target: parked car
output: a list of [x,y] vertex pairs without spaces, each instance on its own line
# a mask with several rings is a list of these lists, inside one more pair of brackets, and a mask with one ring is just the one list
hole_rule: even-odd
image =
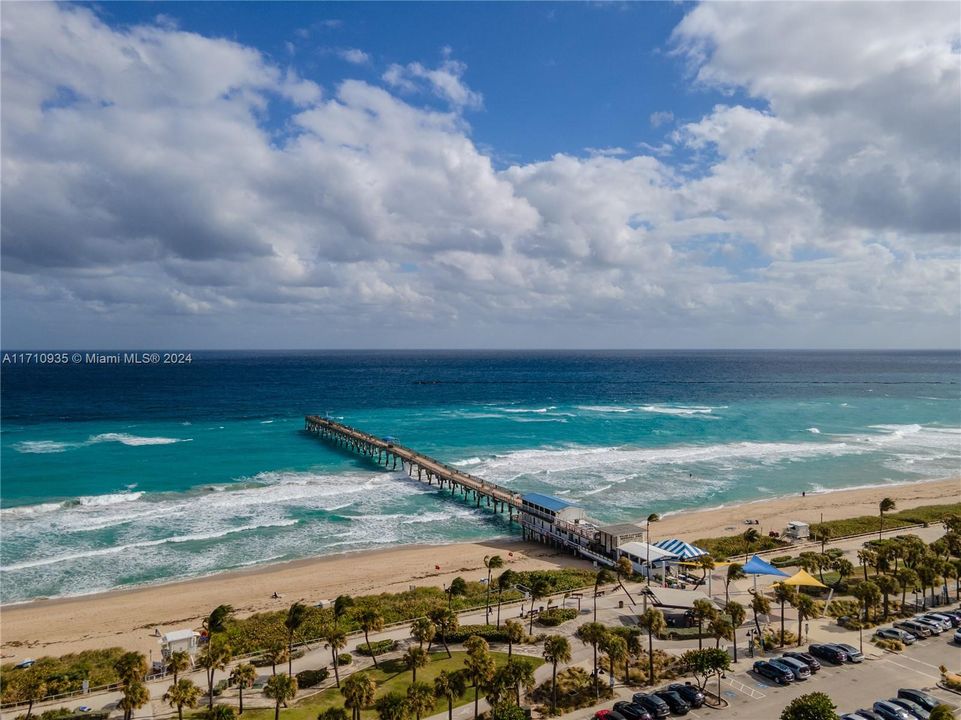
[[705,694],[695,685],[688,683],[683,684],[679,683],[673,683],[666,688],[676,692],[689,703],[692,709],[696,709],[702,707],[705,701]]
[[923,616],[917,616],[911,621],[930,628],[932,635],[940,635],[944,629],[941,623],[937,621],[928,619]]
[[866,715],[864,715],[859,712],[855,713],[847,713],[840,716],[841,720],[872,720]]
[[777,666],[770,662],[761,660],[763,661],[756,661],[753,666],[753,671],[757,674],[772,680],[779,684],[788,684],[794,681],[794,676],[793,672],[782,667]]
[[905,709],[886,701],[878,701],[873,704],[873,710],[885,720],[913,720]]
[[930,626],[916,622],[913,620],[902,620],[904,621],[895,622],[893,626],[907,631],[914,635],[919,639],[927,638],[934,634],[932,629]]
[[29,668],[34,665],[36,661],[31,658],[27,658],[22,661],[16,665],[15,664],[15,669],[24,669]]
[[614,710],[618,712],[629,720],[653,720],[651,714],[641,706],[628,701],[621,701],[614,703]]
[[843,651],[847,656],[848,661],[855,663],[860,663],[864,661],[863,653],[858,649],[848,644],[838,643],[837,647]]
[[836,646],[831,644],[811,644],[809,648],[810,653],[819,659],[826,660],[835,664],[843,664],[846,659],[846,654]]
[[597,711],[594,716],[595,720],[626,720],[623,715],[613,710],[606,709],[602,709]]
[[655,695],[640,693],[635,693],[632,697],[632,701],[647,711],[654,718],[663,718],[670,716],[670,708],[663,700]]
[[926,710],[916,703],[904,698],[892,698],[887,701],[902,708],[904,708],[912,718],[916,718],[918,720],[929,720],[930,712]]
[[783,656],[795,659],[805,663],[813,674],[821,669],[821,664],[814,656],[809,653],[798,651],[791,651],[783,653]]
[[679,715],[686,715],[690,710],[691,706],[678,692],[670,690],[662,690],[655,693],[654,694],[664,701],[669,707],[672,713]]
[[961,626],[961,611],[955,610],[943,610],[939,609],[938,614],[944,615],[950,618],[954,627],[958,627]]
[[897,697],[909,700],[917,704],[929,712],[933,710],[940,702],[938,699],[920,690],[907,688],[900,688],[897,693]]
[[857,710],[857,714],[861,716],[867,720],[884,720],[883,717],[872,710],[864,709]]
[[791,671],[795,680],[800,681],[806,680],[810,678],[811,672],[806,664],[798,660],[791,658],[782,656],[782,657],[770,660],[774,664],[785,668]]
[[953,624],[950,618],[939,613],[927,613],[921,616],[921,619],[928,620],[938,623],[943,630],[949,630],[953,628]]
[[961,644],[961,629],[957,629],[954,634],[953,639],[955,643]]
[[880,628],[874,633],[878,637],[884,639],[896,640],[901,642],[906,645],[911,645],[917,640],[916,636],[903,629],[895,628]]

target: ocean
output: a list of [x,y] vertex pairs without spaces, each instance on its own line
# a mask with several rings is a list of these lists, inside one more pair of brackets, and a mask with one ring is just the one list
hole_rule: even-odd
[[0,602],[79,594],[196,576],[312,556],[412,543],[445,543],[505,536],[512,532],[505,521],[326,444],[303,431],[303,415],[326,413],[515,489],[550,493],[580,504],[598,521],[618,522],[671,512],[800,493],[961,475],[961,354],[951,352],[369,352],[194,352],[188,365],[4,365],[1,372]]

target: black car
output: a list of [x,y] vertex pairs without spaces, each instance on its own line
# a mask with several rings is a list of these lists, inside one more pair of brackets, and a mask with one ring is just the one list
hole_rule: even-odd
[[846,654],[839,648],[831,644],[813,644],[809,646],[810,654],[822,660],[826,660],[835,664],[843,664],[847,658]]
[[651,714],[644,708],[636,704],[626,701],[621,701],[614,703],[613,710],[619,713],[629,720],[653,720]]
[[655,693],[654,694],[665,702],[666,702],[672,712],[678,715],[686,715],[690,710],[691,706],[678,692],[670,690],[662,690]]
[[632,701],[646,710],[654,718],[664,718],[670,716],[670,707],[660,698],[655,695],[640,693],[635,693],[632,697]]
[[784,670],[766,661],[756,661],[753,666],[753,671],[757,674],[767,678],[773,680],[779,684],[788,684],[794,681],[794,675],[791,671]]
[[782,654],[786,657],[790,657],[806,664],[810,670],[812,674],[821,669],[821,664],[814,656],[809,653],[797,651],[789,651]]
[[673,683],[666,688],[676,692],[689,703],[692,709],[696,709],[702,707],[705,701],[704,693],[696,686],[691,684],[687,684]]
[[883,717],[872,710],[868,709],[860,709],[856,710],[857,714],[868,720],[885,720]]
[[920,706],[930,712],[941,702],[938,699],[920,690],[903,688],[898,690],[897,697],[906,699]]

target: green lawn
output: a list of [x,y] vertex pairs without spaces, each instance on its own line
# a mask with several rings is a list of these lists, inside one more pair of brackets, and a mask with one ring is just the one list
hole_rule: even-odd
[[[338,689],[334,687],[323,691],[294,704],[289,709],[282,709],[281,716],[284,720],[315,720],[318,713],[332,706],[343,706],[343,699]],[[411,673],[399,658],[380,662],[380,669],[368,671],[377,683],[377,697],[392,691],[405,693],[411,681]],[[431,653],[431,663],[426,667],[418,670],[418,680],[432,683],[434,679],[442,670],[455,671],[464,668],[465,652],[454,652],[452,658],[447,658],[446,653]],[[247,720],[273,720],[273,709],[245,710],[243,717]],[[469,688],[466,694],[455,701],[455,707],[473,701],[473,689]],[[503,666],[507,660],[507,653],[491,652],[497,666]],[[362,718],[372,720],[377,717],[373,708],[362,711]],[[446,709],[446,703],[439,700],[435,706],[435,712],[440,712]],[[542,659],[524,656],[538,666],[544,663]]]

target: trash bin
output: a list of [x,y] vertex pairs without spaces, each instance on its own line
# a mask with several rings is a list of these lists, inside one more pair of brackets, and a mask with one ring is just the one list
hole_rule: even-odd
[[623,600],[619,600],[618,607],[622,609],[624,608],[624,602]]

